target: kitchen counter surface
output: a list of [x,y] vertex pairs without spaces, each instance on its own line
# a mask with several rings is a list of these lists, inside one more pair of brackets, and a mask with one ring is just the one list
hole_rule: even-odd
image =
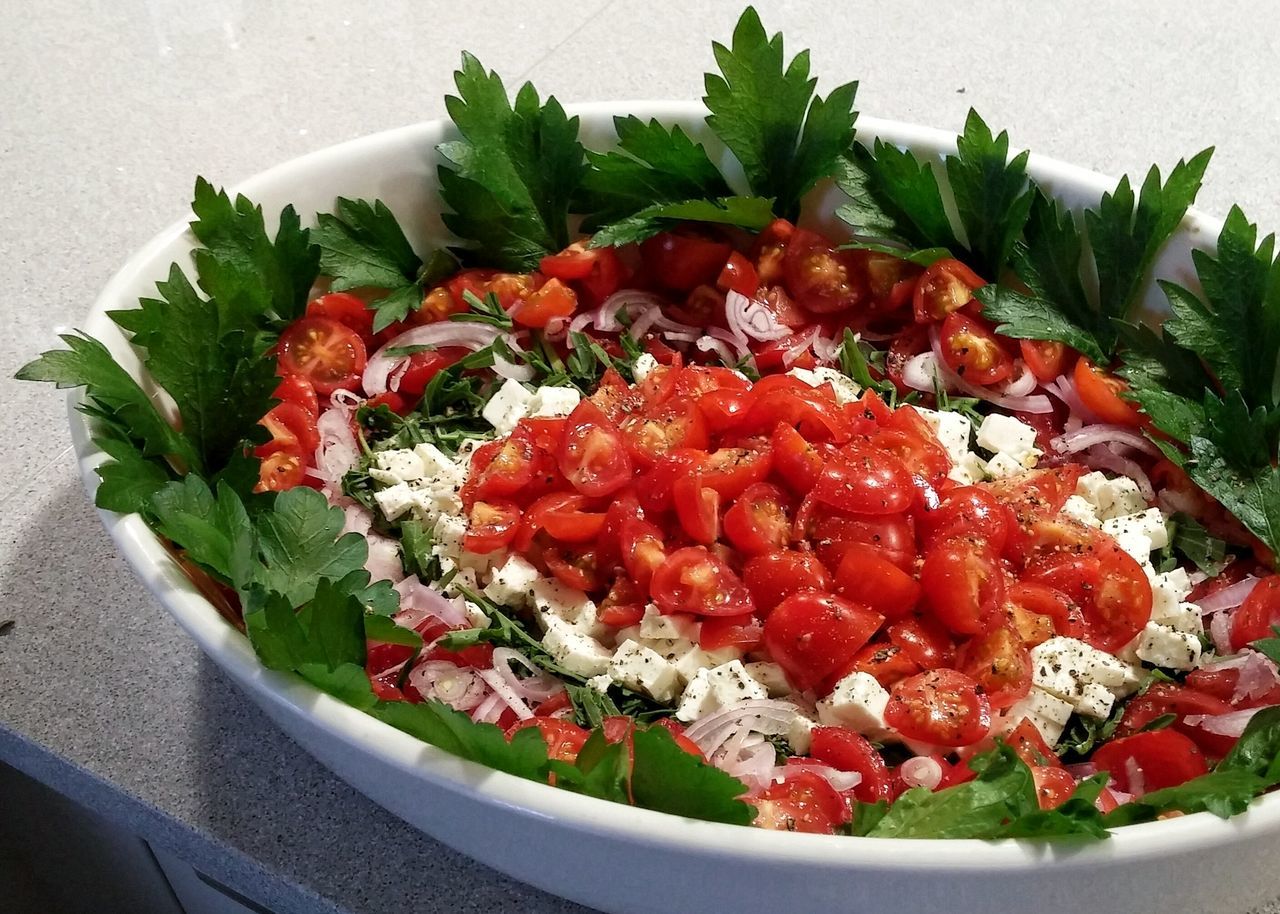
[[[0,638],[0,761],[13,765],[194,864],[215,879],[276,912],[574,911],[583,909],[505,878],[414,831],[342,783],[285,738],[206,661],[119,559],[83,495],[71,455],[62,396],[10,379],[15,369],[53,341],[54,328],[74,326],[113,271],[145,241],[183,212],[196,173],[228,185],[294,156],[373,131],[440,116],[460,49],[470,49],[514,86],[527,77],[565,101],[699,97],[713,38],[726,40],[741,5],[717,0],[690,5],[563,0],[458,4],[388,0],[379,3],[138,0],[0,0],[0,27],[9,37],[0,75],[0,185],[6,189],[0,233],[0,306],[8,328],[0,342],[0,522],[0,618],[15,622]],[[958,129],[971,104],[994,126],[1010,126],[1015,144],[1118,176],[1217,145],[1200,205],[1219,214],[1237,200],[1263,226],[1280,226],[1280,177],[1273,158],[1280,135],[1280,70],[1272,66],[1280,40],[1270,6],[1246,3],[1153,2],[1070,4],[1006,2],[758,3],[767,27],[785,31],[791,52],[809,46],[824,87],[860,78],[859,108],[869,114]]]

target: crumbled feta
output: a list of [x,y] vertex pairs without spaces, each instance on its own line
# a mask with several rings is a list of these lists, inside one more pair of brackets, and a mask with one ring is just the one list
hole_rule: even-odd
[[687,723],[695,721],[714,710],[717,706],[711,692],[711,684],[707,677],[707,670],[701,670],[688,684],[681,696],[675,715],[680,720]]
[[611,654],[599,641],[583,633],[564,620],[554,615],[547,615],[542,618],[547,627],[542,643],[544,647],[560,665],[572,674],[586,678],[601,675],[609,669]]
[[1034,428],[1012,417],[998,413],[993,413],[986,416],[977,431],[976,443],[981,447],[996,454],[1007,454],[1025,468],[1034,467],[1034,458],[1039,456],[1039,452],[1035,449],[1036,433]]
[[676,714],[679,719],[688,722],[695,720],[719,708],[735,705],[747,700],[768,698],[767,689],[749,675],[740,660],[733,660],[727,663],[711,668],[703,668],[691,679],[681,698]]
[[1159,667],[1177,670],[1191,670],[1199,663],[1202,649],[1201,643],[1198,637],[1155,622],[1149,622],[1138,637],[1135,652],[1140,659]]
[[983,480],[987,477],[986,464],[977,454],[968,451],[960,461],[956,462],[948,473],[948,478],[963,485],[969,485]]
[[415,493],[406,483],[401,482],[375,492],[373,498],[388,521],[395,521],[412,509],[415,503]]
[[554,616],[570,623],[576,623],[587,609],[588,604],[594,605],[584,592],[569,587],[554,579],[540,577],[531,587],[535,607],[542,616]]
[[414,448],[414,453],[422,464],[423,469],[422,478],[430,478],[445,481],[459,485],[465,480],[466,472],[466,465],[457,463],[435,445],[428,443],[421,443]]
[[534,600],[534,586],[540,579],[540,575],[536,567],[519,555],[509,556],[504,564],[494,571],[483,593],[496,604],[517,607],[527,606]]
[[492,425],[499,435],[508,435],[513,431],[517,423],[528,414],[530,402],[533,396],[521,383],[512,379],[507,379],[484,407],[481,413],[484,419]]
[[1092,471],[1080,477],[1077,482],[1075,494],[1094,506],[1096,514],[1110,509],[1112,502],[1112,492],[1110,481],[1102,472]]
[[1105,509],[1099,504],[1099,516],[1104,521],[1123,516],[1135,514],[1143,511],[1148,507],[1146,499],[1142,496],[1139,486],[1134,480],[1122,476],[1108,481],[1110,501]]
[[781,666],[775,663],[758,661],[744,664],[748,674],[767,689],[770,697],[781,697],[790,694],[791,687]]
[[1074,706],[1075,710],[1081,715],[1103,720],[1109,716],[1115,700],[1115,695],[1107,687],[1095,682],[1090,682],[1083,688],[1081,696]]
[[679,678],[675,666],[652,650],[628,639],[618,646],[609,665],[609,675],[617,682],[629,688],[649,695],[657,701],[666,702],[674,699],[679,687]]
[[1159,549],[1168,545],[1169,537],[1165,518],[1159,508],[1153,507],[1133,514],[1113,516],[1103,521],[1101,527],[1103,531],[1118,539],[1126,533],[1142,534],[1149,540],[1153,549]]
[[537,389],[528,403],[528,417],[559,417],[568,416],[581,402],[581,394],[574,388],[558,386],[544,386]]
[[1090,700],[1086,688],[1093,683],[1107,689],[1124,685],[1127,672],[1126,665],[1115,657],[1076,639],[1064,637],[1053,637],[1032,649],[1032,682],[1034,686],[1069,703],[1079,711],[1082,704]]
[[635,360],[633,364],[633,376],[637,383],[641,383],[647,378],[649,374],[659,366],[659,364],[655,357],[649,353],[645,352],[640,354]]
[[794,368],[787,372],[788,376],[795,378],[812,387],[819,387],[825,384],[830,384],[837,402],[842,405],[858,400],[861,395],[861,386],[835,368],[823,366],[812,369]]
[[672,615],[662,615],[653,603],[647,605],[639,626],[640,636],[645,639],[663,640],[684,639],[696,642],[700,626],[692,616],[682,614]]
[[424,466],[422,461],[413,449],[391,449],[378,452],[374,458],[376,467],[400,482],[411,482],[421,479],[425,474]]
[[1152,549],[1152,540],[1146,535],[1137,531],[1127,530],[1120,534],[1113,537],[1119,547],[1141,565],[1147,563]]
[[962,466],[970,456],[977,458],[969,449],[972,433],[972,423],[968,418],[956,412],[940,411],[919,407],[913,407],[933,430],[937,439],[955,466]]
[[1094,505],[1084,498],[1078,495],[1071,495],[1066,500],[1060,512],[1084,525],[1097,528],[1101,526]]
[[1158,615],[1153,611],[1151,621],[1184,633],[1198,637],[1204,631],[1201,611],[1197,605],[1184,602],[1175,605],[1171,611],[1164,611]]
[[614,684],[611,676],[607,672],[596,676],[588,678],[586,682],[587,686],[603,694]]
[[1050,747],[1055,746],[1074,710],[1072,704],[1057,697],[1039,688],[1033,687],[1026,696],[1013,705],[1005,715],[1005,732],[1012,731],[1023,719],[1031,722],[1037,729]]
[[487,614],[477,605],[469,601],[464,601],[464,609],[469,625],[473,628],[483,629],[488,627],[490,620]]
[[986,464],[986,472],[988,476],[997,479],[1001,479],[1025,473],[1028,468],[1015,458],[1005,453],[1001,452],[995,454]]
[[889,694],[872,675],[864,672],[854,672],[840,680],[828,696],[817,703],[818,720],[825,725],[849,727],[861,733],[876,735],[888,729],[884,719],[884,712],[889,699]]
[[802,714],[798,713],[792,718],[785,736],[787,741],[793,752],[799,755],[805,755],[810,751],[812,731],[816,723]]

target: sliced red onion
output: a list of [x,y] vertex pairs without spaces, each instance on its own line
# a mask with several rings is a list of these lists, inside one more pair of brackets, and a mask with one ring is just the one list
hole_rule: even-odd
[[[821,763],[804,761],[798,762],[794,761],[784,766],[777,766],[773,776],[775,782],[784,783],[788,777],[804,772],[811,772],[824,778],[839,793],[854,789],[862,782],[862,775],[857,772],[846,772]],[[941,768],[938,767],[939,780],[941,776]]]
[[573,348],[573,335],[584,331],[587,327],[595,325],[596,317],[596,312],[591,311],[575,315],[569,323],[567,328],[567,332],[570,348]]
[[1222,611],[1215,614],[1210,621],[1209,627],[1209,633],[1218,654],[1230,654],[1233,650],[1231,642],[1231,613],[1227,611]]
[[795,335],[784,351],[782,357],[782,361],[785,367],[790,368],[804,353],[808,351],[819,334],[821,327],[814,325]]
[[724,364],[731,365],[738,361],[738,355],[722,340],[709,336],[701,336],[696,340],[695,345],[701,351],[707,352],[714,351]]
[[1193,515],[1197,512],[1198,507],[1193,497],[1187,493],[1172,489],[1163,489],[1157,495],[1157,502],[1164,511],[1169,514],[1183,513]]
[[785,338],[791,334],[791,330],[779,322],[776,315],[764,302],[750,298],[736,291],[729,291],[726,296],[726,322],[729,329],[740,336],[757,341],[772,341]]
[[632,338],[638,341],[648,332],[652,329],[691,333],[699,336],[703,332],[700,328],[670,320],[663,315],[661,305],[657,305],[637,316],[628,331]]
[[1197,602],[1203,615],[1234,609],[1242,604],[1260,580],[1257,576],[1249,575],[1238,582],[1202,598]]
[[569,327],[571,323],[568,319],[561,317],[553,317],[548,322],[544,330],[544,335],[547,340],[552,341],[559,341],[565,338]]
[[796,706],[788,702],[770,699],[753,699],[718,710],[702,718],[690,726],[685,733],[708,756],[723,745],[737,732],[743,730],[769,735],[778,735],[786,733],[797,713]]
[[377,351],[367,362],[362,379],[362,385],[367,396],[376,396],[388,390],[389,377],[396,368],[407,363],[409,356],[391,357],[385,355],[387,350],[420,345],[435,348],[454,346],[477,350],[492,344],[499,334],[499,329],[487,324],[472,322],[443,321],[413,328],[395,337]]
[[439,621],[436,616],[424,610],[410,607],[403,607],[391,617],[399,627],[421,632],[422,627],[433,621]]
[[690,332],[665,330],[660,332],[660,336],[665,340],[672,342],[693,343],[703,335],[696,331]]
[[651,292],[635,289],[622,289],[609,296],[594,313],[593,318],[594,327],[603,332],[618,332],[623,328],[617,317],[619,311],[624,311],[632,324],[639,314],[655,309],[661,309],[665,303],[661,297]]
[[943,772],[941,765],[935,759],[925,756],[917,756],[904,761],[899,768],[899,774],[908,786],[920,786],[932,791],[941,783]]
[[335,406],[322,413],[317,420],[317,429],[319,436],[319,444],[314,456],[315,475],[336,491],[340,491],[342,479],[360,457],[359,447],[351,429],[348,410],[342,407]]
[[935,358],[936,367],[945,384],[949,389],[953,388],[967,395],[1012,411],[1040,414],[1052,412],[1053,407],[1048,397],[1044,395],[1020,396],[1007,396],[967,382],[947,365],[943,357],[938,327],[935,325],[930,328],[931,349]]
[[757,791],[765,789],[772,783],[776,760],[776,752],[772,744],[757,735],[754,740],[744,742],[733,755],[716,759],[713,763],[730,775],[743,781],[749,789]]
[[1240,737],[1255,714],[1264,709],[1267,706],[1233,711],[1216,715],[1188,715],[1183,718],[1183,722],[1188,726],[1197,728],[1213,734],[1235,738]]
[[535,373],[531,365],[523,364],[517,364],[507,360],[495,352],[493,359],[493,372],[501,378],[525,382],[531,381]]
[[388,580],[394,583],[403,580],[405,577],[400,556],[400,548],[397,540],[368,531],[365,535],[368,548],[367,558],[364,566],[373,581]]
[[1155,499],[1155,492],[1148,476],[1139,464],[1115,451],[1109,444],[1096,444],[1085,452],[1081,462],[1092,469],[1104,469],[1130,478],[1136,483],[1143,498],[1150,502]]
[[1134,796],[1142,796],[1145,792],[1145,777],[1135,758],[1131,756],[1125,762],[1125,772],[1128,777],[1128,781]]
[[1096,765],[1090,762],[1084,762],[1064,766],[1065,770],[1071,775],[1078,780],[1090,777],[1098,773],[1098,769]]
[[1112,795],[1118,805],[1124,805],[1135,800],[1135,794],[1122,792],[1114,787],[1108,787]]
[[815,356],[819,361],[828,362],[835,362],[844,341],[827,337],[820,334],[813,340],[812,349]]
[[1019,397],[1029,394],[1036,389],[1038,382],[1034,375],[1022,360],[1018,358],[1015,362],[1016,375],[1001,387],[1000,393],[1005,396]]
[[464,610],[461,598],[449,598],[433,587],[423,583],[417,576],[407,576],[394,586],[400,596],[402,607],[417,608],[429,613],[451,626],[469,626],[469,620]]
[[1083,424],[1088,425],[1098,424],[1102,421],[1090,410],[1083,403],[1076,389],[1073,378],[1069,375],[1063,374],[1048,384],[1044,385],[1045,389],[1054,395],[1066,405],[1070,414],[1080,419]]
[[[500,647],[494,650],[492,668],[523,701],[539,703],[565,691],[563,683],[531,662],[525,655],[512,648]],[[513,670],[512,664],[520,665],[528,675],[521,677]]]
[[344,523],[341,534],[354,532],[363,536],[372,528],[373,519],[370,511],[357,503],[353,502],[343,508],[344,512]]
[[500,673],[492,669],[478,670],[477,675],[503,700],[519,719],[526,720],[534,716],[533,712],[504,678]]
[[1280,684],[1280,674],[1274,662],[1264,655],[1254,650],[1242,651],[1245,661],[1240,670],[1232,699],[1233,704],[1249,699],[1260,698],[1268,694],[1276,685]]
[[1052,439],[1051,446],[1060,453],[1072,454],[1099,444],[1116,444],[1129,446],[1144,453],[1159,457],[1159,452],[1155,445],[1144,436],[1130,428],[1120,425],[1103,423],[1086,426],[1078,431],[1063,434]]
[[743,358],[750,355],[750,350],[746,340],[738,338],[730,331],[724,328],[714,326],[707,329],[706,334],[709,336],[726,343],[736,351],[738,358]]
[[[498,694],[491,692],[477,705],[472,713],[472,718],[478,722],[496,724],[507,708],[506,702]],[[483,686],[483,681],[479,680]]]
[[910,357],[904,363],[902,369],[902,382],[912,389],[924,392],[933,393],[937,384],[942,383],[942,377],[937,367],[937,360],[932,352],[923,352]]
[[446,661],[437,661],[420,662],[409,672],[408,681],[425,699],[438,699],[456,710],[468,711],[480,705],[488,691],[484,683],[474,670],[460,667]]

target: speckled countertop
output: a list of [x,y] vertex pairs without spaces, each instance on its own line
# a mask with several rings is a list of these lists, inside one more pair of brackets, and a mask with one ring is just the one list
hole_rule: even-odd
[[[53,327],[76,324],[113,271],[141,244],[183,212],[196,173],[228,185],[288,158],[366,133],[443,115],[442,97],[461,49],[470,49],[513,84],[527,77],[565,101],[699,97],[712,39],[728,37],[740,0],[671,4],[552,0],[492,3],[181,0],[0,0],[0,86],[0,307],[5,319],[0,361],[0,616],[16,623],[0,640],[0,758],[190,860],[210,875],[278,912],[568,911],[582,909],[497,875],[417,833],[339,781],[273,728],[195,648],[125,568],[83,496],[70,453],[62,396],[8,379],[18,366],[52,341]],[[824,85],[859,78],[859,108],[871,114],[957,129],[971,104],[994,126],[1011,127],[1014,143],[1114,175],[1217,146],[1200,205],[1218,213],[1237,200],[1264,226],[1280,226],[1280,105],[1280,32],[1269,4],[1179,2],[1079,3],[1000,2],[760,3],[767,27],[784,29],[791,49],[809,47]]]

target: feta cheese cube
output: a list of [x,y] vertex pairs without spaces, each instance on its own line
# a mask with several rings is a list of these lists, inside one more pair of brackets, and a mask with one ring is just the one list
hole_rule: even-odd
[[535,609],[545,618],[554,616],[572,624],[578,622],[589,604],[594,613],[594,604],[583,592],[567,586],[556,580],[540,577],[531,587]]
[[1202,649],[1201,642],[1197,636],[1176,630],[1156,622],[1149,622],[1138,637],[1136,653],[1139,658],[1158,667],[1177,670],[1192,670],[1199,662]]
[[1080,523],[1096,528],[1101,526],[1095,507],[1089,501],[1078,495],[1071,495],[1066,500],[1060,512]]
[[979,446],[991,452],[1007,454],[1021,463],[1026,455],[1035,449],[1036,433],[1034,428],[1012,417],[998,413],[993,413],[986,416],[978,429],[976,441]]
[[701,670],[688,684],[683,692],[675,714],[678,719],[689,724],[714,710],[718,707],[711,691],[711,684],[707,676],[709,671]]
[[934,434],[954,465],[961,466],[972,453],[969,449],[972,432],[972,423],[968,418],[958,413],[947,411],[940,411],[919,407],[913,407],[933,430]]
[[1146,499],[1142,495],[1137,483],[1133,480],[1126,477],[1118,477],[1109,481],[1110,504],[1104,509],[1099,505],[1099,517],[1104,520],[1135,514],[1144,511],[1148,507]]
[[458,515],[452,514],[442,514],[436,520],[432,528],[433,544],[433,552],[438,555],[446,555],[457,558],[464,552],[463,541],[468,525],[466,519]]
[[1008,454],[1002,452],[994,455],[986,464],[986,472],[988,476],[997,479],[1001,479],[1021,474],[1027,471],[1027,467],[1018,460]]
[[508,435],[513,431],[517,423],[528,414],[530,402],[533,396],[520,382],[508,378],[484,407],[481,413],[484,419],[489,422],[500,435]]
[[617,682],[629,688],[649,695],[657,701],[668,702],[675,698],[679,685],[679,679],[675,666],[652,650],[628,639],[618,646],[609,665],[609,675]]
[[488,628],[490,620],[486,613],[477,605],[469,601],[464,601],[464,610],[469,625],[473,628]]
[[983,480],[987,478],[986,463],[976,454],[968,451],[960,461],[954,463],[948,474],[948,478],[963,485],[969,485]]
[[640,354],[635,360],[633,364],[633,375],[637,383],[642,383],[653,370],[657,368],[659,364],[654,356],[647,352]]
[[[1117,699],[1128,697],[1136,692],[1146,677],[1146,672],[1140,663],[1121,660],[1125,667],[1125,673],[1123,681],[1119,685],[1111,686],[1108,688]],[[1136,655],[1132,660],[1137,661]]]
[[806,755],[810,751],[812,731],[816,725],[814,721],[802,714],[797,713],[790,723],[785,737],[793,752],[799,755]]
[[1109,689],[1096,682],[1090,682],[1083,688],[1081,697],[1074,707],[1078,714],[1104,720],[1108,717],[1114,704],[1115,696]]
[[1086,689],[1092,682],[1107,689],[1124,684],[1126,677],[1126,665],[1113,656],[1074,638],[1054,637],[1032,649],[1032,681],[1034,686],[1067,702],[1074,707],[1087,700]]
[[559,417],[568,416],[580,403],[582,397],[576,389],[568,387],[544,386],[537,389],[529,402],[527,415],[531,417]]
[[1158,508],[1153,507],[1133,514],[1112,517],[1103,521],[1101,527],[1104,532],[1118,539],[1127,532],[1146,536],[1151,543],[1153,549],[1159,549],[1168,545],[1169,539],[1165,517]]
[[587,686],[603,694],[607,692],[614,682],[611,676],[607,672],[596,676],[588,678],[586,682]]
[[790,694],[791,687],[781,666],[774,662],[756,662],[746,663],[745,668],[748,674],[767,689],[770,697],[781,697]]
[[599,641],[579,631],[570,624],[556,616],[547,616],[543,618],[547,627],[542,642],[545,649],[569,672],[585,678],[601,675],[609,669],[611,654]]
[[421,463],[423,468],[423,478],[430,478],[446,480],[452,483],[461,483],[465,476],[465,466],[461,466],[450,457],[433,444],[423,443],[416,446],[413,452]]
[[640,623],[639,631],[642,638],[659,640],[682,639],[693,641],[697,640],[700,624],[691,616],[682,614],[672,615],[662,615],[654,604],[649,604]]
[[1152,540],[1144,534],[1133,530],[1126,530],[1113,538],[1121,549],[1132,557],[1141,565],[1147,564],[1152,550]]
[[1162,612],[1158,617],[1153,610],[1151,621],[1159,623],[1174,630],[1198,637],[1204,631],[1203,626],[1202,615],[1198,606],[1190,603],[1182,602],[1175,605],[1172,611]]
[[387,521],[394,521],[408,512],[415,504],[415,494],[406,483],[401,482],[375,492],[373,497]]
[[1178,606],[1190,593],[1193,588],[1188,574],[1185,569],[1175,568],[1174,570],[1154,576],[1151,580],[1153,603],[1151,618],[1157,621],[1168,615],[1175,614],[1178,610]]
[[1050,747],[1055,746],[1073,712],[1073,705],[1034,686],[1027,695],[1012,706],[1005,716],[1004,732],[1012,731],[1022,720],[1028,720],[1035,726]]
[[812,387],[819,387],[825,384],[830,384],[836,401],[841,405],[858,400],[861,394],[861,387],[855,382],[841,372],[831,367],[822,366],[811,370],[800,368],[794,368],[787,372],[788,376],[795,378]]
[[1096,514],[1111,508],[1112,502],[1112,491],[1110,482],[1104,474],[1098,471],[1093,471],[1084,475],[1077,481],[1076,494],[1094,506]]
[[512,555],[494,572],[484,590],[484,594],[496,604],[517,607],[529,606],[532,602],[534,597],[534,585],[541,579],[537,569],[521,556]]
[[700,675],[704,670],[708,670],[717,665],[708,653],[691,642],[688,647],[681,651],[674,661],[678,672],[683,681],[690,683]]
[[824,725],[849,727],[861,733],[877,735],[888,729],[884,719],[884,713],[890,695],[873,676],[864,672],[855,672],[841,679],[829,695],[817,703],[819,721]]
[[375,464],[379,469],[403,482],[412,482],[424,477],[424,467],[422,461],[413,450],[403,449],[394,449],[378,452],[375,456]]
[[748,700],[769,698],[767,689],[749,675],[741,661],[736,659],[715,667],[706,672],[711,690],[711,694],[718,707],[728,707]]

